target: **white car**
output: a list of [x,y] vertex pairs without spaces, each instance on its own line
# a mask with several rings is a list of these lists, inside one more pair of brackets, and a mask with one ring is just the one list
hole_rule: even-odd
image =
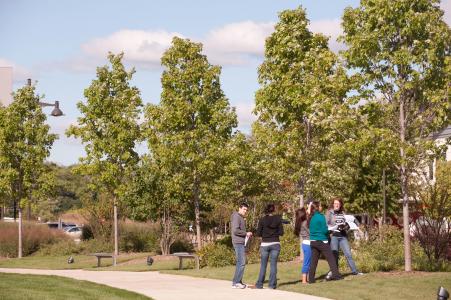
[[82,229],[79,227],[69,227],[65,229],[65,233],[74,238],[75,239],[80,239],[82,233]]

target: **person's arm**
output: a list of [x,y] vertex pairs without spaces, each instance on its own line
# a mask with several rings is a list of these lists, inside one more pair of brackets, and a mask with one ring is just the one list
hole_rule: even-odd
[[327,224],[326,219],[323,215],[320,219],[320,223],[322,231],[325,235],[328,235],[330,229],[329,228]]
[[327,223],[326,221],[327,225],[328,231],[333,231],[337,230],[338,226],[339,225],[336,225],[333,219],[332,211],[330,210],[329,209],[326,213],[326,217]]
[[256,232],[256,236],[261,237],[262,237],[263,227],[263,219],[260,219],[258,224]]
[[233,213],[231,222],[232,230],[232,234],[238,236],[244,237],[247,235],[246,231],[241,229],[240,226],[240,220],[238,215],[234,214]]
[[283,223],[281,222],[279,223],[278,232],[279,236],[282,236],[284,233]]

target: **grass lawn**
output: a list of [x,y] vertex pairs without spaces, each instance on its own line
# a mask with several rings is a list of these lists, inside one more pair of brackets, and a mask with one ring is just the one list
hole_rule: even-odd
[[[67,263],[68,256],[30,256],[19,259],[18,258],[6,259],[0,259],[0,268],[19,268],[42,269],[97,269],[97,258],[93,256],[83,255],[74,255],[74,263],[70,264]],[[150,253],[136,253],[132,254],[121,254],[118,258],[118,263],[124,263],[129,261],[146,257]],[[112,259],[108,258],[104,258],[100,261],[102,266],[112,266]],[[104,269],[103,267],[98,269]]]
[[138,299],[136,300],[152,299],[145,296],[125,290],[109,287],[104,285],[55,276],[32,275],[10,274],[0,273],[0,294],[2,300],[31,299],[44,299],[48,300],[57,299],[100,299],[110,300],[117,299]]
[[[436,299],[436,294],[439,286],[443,286],[451,291],[451,273],[436,273],[416,272],[409,274],[401,272],[393,273],[371,273],[361,276],[345,275],[345,279],[340,281],[328,282],[324,281],[324,276],[328,270],[327,263],[321,260],[317,270],[317,280],[315,284],[307,285],[303,285],[299,283],[300,271],[300,263],[293,262],[285,263],[280,263],[278,269],[278,289],[325,297],[338,300],[365,299],[371,300],[380,299]],[[233,277],[234,267],[230,266],[221,268],[204,268],[199,271],[193,270],[170,270],[161,272],[167,273],[210,278],[229,280]],[[257,278],[259,270],[259,264],[252,264],[246,266],[244,281],[249,284],[254,284]],[[267,272],[267,278],[269,275],[269,268]]]
[[[179,264],[179,259],[176,257],[169,257],[163,260],[155,259],[154,263],[150,266],[147,265],[146,257],[142,257],[144,258],[139,258],[127,261],[117,265],[116,267],[111,266],[92,269],[98,271],[130,271],[137,272],[150,271],[173,270],[178,270]],[[183,260],[183,269],[192,268],[193,264],[188,262],[187,260]]]

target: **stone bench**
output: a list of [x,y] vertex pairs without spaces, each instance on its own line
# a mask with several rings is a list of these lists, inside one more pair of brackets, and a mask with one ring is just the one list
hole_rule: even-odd
[[186,252],[179,252],[171,254],[179,258],[179,270],[182,269],[182,260],[187,258],[192,259],[194,259],[196,264],[196,268],[198,271],[200,267],[199,258],[197,255],[188,253]]
[[96,256],[98,261],[97,262],[97,267],[100,267],[101,265],[101,259],[104,258],[112,258],[113,260],[113,265],[116,265],[115,260],[116,260],[113,254],[109,253],[94,253],[89,255],[94,256]]

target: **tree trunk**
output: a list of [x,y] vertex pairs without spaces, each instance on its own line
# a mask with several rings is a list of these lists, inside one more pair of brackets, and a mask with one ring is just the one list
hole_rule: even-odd
[[383,202],[382,223],[384,226],[386,223],[386,217],[387,219],[386,211],[387,213],[386,204],[386,176],[385,167],[383,170]]
[[301,179],[298,184],[299,192],[299,208],[303,208],[305,203],[305,176],[302,176]]
[[23,254],[22,247],[23,249],[22,240],[22,210],[19,204],[18,211],[18,219],[19,217],[18,226],[18,258],[22,258]]
[[201,238],[200,216],[200,206],[199,187],[196,179],[196,181],[194,185],[194,201],[195,217],[196,235],[197,245],[197,249],[201,249],[202,245]]
[[31,203],[28,203],[27,206],[27,221],[30,221],[31,219]]
[[163,216],[161,219],[161,224],[163,231],[160,241],[160,246],[162,253],[162,255],[169,255],[170,253],[170,248],[174,241],[174,235],[172,225],[172,219],[169,214],[170,213],[165,210],[164,209]]
[[402,201],[403,207],[403,222],[404,244],[405,271],[408,272],[412,271],[411,260],[411,248],[409,228],[409,204],[408,185],[408,181],[405,158],[406,158],[404,147],[406,130],[405,125],[405,121],[404,100],[401,96],[400,102],[399,113],[400,135],[400,157],[401,161],[400,168]]
[[118,225],[117,212],[117,208],[116,199],[114,202],[114,255],[113,264],[115,267],[116,263],[116,259],[119,254],[118,245]]
[[17,216],[17,202],[15,199],[13,202],[13,216],[14,222],[16,222]]

